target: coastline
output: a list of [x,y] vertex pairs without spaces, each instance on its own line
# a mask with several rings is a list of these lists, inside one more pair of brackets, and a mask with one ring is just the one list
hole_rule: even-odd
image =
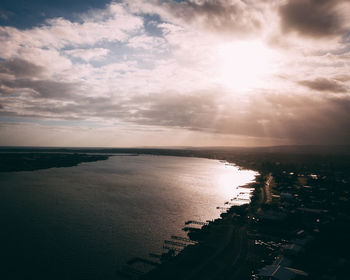
[[[189,230],[188,237],[197,244],[189,245],[176,256],[172,256],[172,254],[166,254],[162,256],[162,264],[158,266],[153,270],[146,274],[141,276],[141,279],[196,279],[198,274],[204,274],[201,278],[205,279],[212,274],[213,270],[207,267],[217,267],[218,260],[229,257],[235,260],[234,263],[239,263],[242,257],[241,252],[245,252],[247,245],[245,231],[246,226],[244,220],[250,206],[254,199],[254,187],[257,183],[257,174],[255,181],[238,187],[241,188],[252,189],[249,203],[241,205],[231,205],[227,207],[222,207],[226,212],[221,213],[220,217],[210,222],[199,230]],[[75,166],[83,162],[89,162],[108,159],[111,155],[98,155],[70,153],[1,153],[2,159],[6,156],[16,160],[19,165],[7,165],[7,170],[1,172],[28,171],[58,167],[66,167]],[[225,164],[232,165],[241,170],[252,170],[238,165],[234,162],[221,159],[216,159]],[[149,261],[150,265],[157,265],[158,262]],[[215,159],[210,157],[197,156],[201,158]],[[228,272],[222,271],[223,275]],[[32,163],[36,161],[36,165]],[[191,267],[187,266],[191,263]],[[176,269],[176,273],[172,272]]]
[[[158,266],[156,270],[144,275],[137,270],[131,271],[128,279],[210,279],[260,279],[270,273],[272,268],[280,267],[282,271],[289,267],[302,276],[309,275],[315,280],[325,276],[335,275],[341,279],[348,275],[347,269],[349,262],[347,240],[350,232],[349,221],[349,206],[347,197],[349,193],[349,166],[350,159],[349,154],[338,154],[332,151],[328,154],[305,151],[294,152],[282,150],[215,150],[186,151],[172,150],[140,150],[130,149],[129,152],[135,154],[148,154],[205,158],[232,162],[249,170],[256,170],[260,173],[255,182],[247,185],[254,188],[248,208],[238,207],[229,214],[205,227],[213,242],[207,242],[201,245],[190,245],[181,253],[182,257],[174,258]],[[307,242],[299,253],[290,254],[289,248],[300,241]],[[239,208],[248,219],[232,215]],[[151,258],[160,256],[155,254],[150,254]],[[205,258],[207,254],[215,257]],[[223,238],[226,234],[232,238]]]
[[[238,187],[252,189],[249,203],[241,205],[232,205],[216,219],[203,226],[200,230],[193,231],[188,233],[189,239],[198,243],[188,245],[178,254],[173,256],[168,254],[164,254],[164,258],[160,265],[157,266],[152,270],[138,278],[144,280],[163,279],[211,279],[215,276],[218,279],[224,278],[230,275],[240,275],[239,278],[250,273],[250,269],[244,262],[248,255],[248,245],[247,229],[249,221],[249,213],[256,211],[256,201],[260,201],[260,192],[256,191],[261,187],[261,182],[257,179],[265,177],[258,172],[254,181]],[[240,168],[250,170],[239,166],[234,162],[224,161]],[[231,264],[227,259],[232,259]],[[227,267],[225,263],[230,263]]]

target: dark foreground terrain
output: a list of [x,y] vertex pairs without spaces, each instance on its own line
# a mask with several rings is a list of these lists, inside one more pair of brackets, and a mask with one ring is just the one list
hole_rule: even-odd
[[[231,206],[232,201],[227,202],[227,207],[222,210],[221,218],[211,222],[203,221],[202,230],[190,224],[184,228],[188,233],[189,239],[178,240],[174,236],[172,241],[164,243],[164,255],[150,255],[150,259],[140,259],[132,260],[121,270],[116,272],[118,278],[123,277],[127,279],[287,279],[349,279],[347,269],[350,265],[350,247],[349,243],[350,229],[350,156],[349,147],[307,147],[283,147],[248,149],[219,148],[195,149],[42,149],[15,149],[3,148],[0,152],[0,171],[32,170],[45,168],[76,165],[84,161],[102,160],[108,158],[108,153],[126,153],[204,157],[224,160],[235,163],[243,168],[257,170],[260,174],[253,185],[254,193],[250,204],[242,206]],[[139,262],[154,269],[147,273],[138,266]],[[88,153],[100,153],[94,155]]]

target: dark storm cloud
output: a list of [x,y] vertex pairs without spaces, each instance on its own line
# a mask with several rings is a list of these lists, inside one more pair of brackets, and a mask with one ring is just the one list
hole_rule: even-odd
[[214,0],[193,1],[158,1],[172,14],[177,18],[180,18],[189,23],[196,23],[208,30],[218,33],[226,33],[247,34],[259,30],[262,24],[262,6],[258,5],[264,1],[236,1]]
[[24,77],[34,77],[39,75],[43,73],[44,69],[43,67],[36,65],[35,64],[20,58],[14,58],[12,59],[11,59],[0,62],[0,73],[8,74],[23,78]]
[[323,78],[318,78],[314,80],[308,80],[300,81],[299,84],[304,86],[310,89],[318,91],[324,91],[336,93],[344,93],[348,92],[348,88],[341,82],[340,81]]
[[338,5],[344,0],[289,0],[286,4],[281,7],[280,10],[282,28],[286,31],[295,31],[302,35],[314,37],[324,37],[344,34],[346,31],[344,27],[344,21],[339,14]]

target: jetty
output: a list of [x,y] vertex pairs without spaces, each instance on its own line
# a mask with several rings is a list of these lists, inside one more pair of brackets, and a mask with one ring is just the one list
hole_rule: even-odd
[[197,241],[189,239],[190,238],[181,237],[172,235],[171,238],[173,239],[182,241],[187,242],[193,244],[199,243]]
[[186,221],[185,224],[185,225],[194,224],[203,225],[207,225],[208,223],[209,222],[204,222],[198,221],[188,220],[190,221]]

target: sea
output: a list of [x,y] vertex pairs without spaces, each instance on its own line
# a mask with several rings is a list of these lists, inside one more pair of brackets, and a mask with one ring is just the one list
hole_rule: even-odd
[[233,202],[238,205],[248,203],[252,189],[244,186],[254,181],[257,175],[256,171],[240,169],[236,166],[223,161],[191,157],[116,154],[107,160],[83,163],[73,167],[55,168],[33,171],[0,173],[0,279],[120,279],[118,272],[126,266],[128,261],[134,258],[152,259],[149,254],[160,254],[167,251],[163,248],[165,240],[171,240],[171,236],[187,237],[184,230],[186,220],[204,222],[219,218],[221,213],[229,205],[225,202]]

